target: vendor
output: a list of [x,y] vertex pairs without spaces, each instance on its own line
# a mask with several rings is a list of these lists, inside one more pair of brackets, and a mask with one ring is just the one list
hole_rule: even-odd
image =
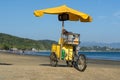
[[69,33],[66,29],[63,29],[62,32],[63,35],[65,35]]

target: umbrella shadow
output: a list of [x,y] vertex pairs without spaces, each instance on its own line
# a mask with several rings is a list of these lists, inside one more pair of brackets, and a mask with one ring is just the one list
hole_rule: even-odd
[[12,64],[4,63],[0,63],[0,65],[14,65]]
[[[41,66],[52,66],[49,64],[38,64]],[[67,65],[57,65],[57,67],[67,67]]]
[[38,64],[41,66],[52,66],[49,64]]

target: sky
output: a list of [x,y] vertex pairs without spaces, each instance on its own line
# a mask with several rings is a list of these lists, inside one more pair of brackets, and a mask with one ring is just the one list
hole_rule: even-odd
[[82,42],[94,42],[92,41],[99,42],[103,42],[107,43],[120,42],[120,0],[0,0],[0,33],[4,33],[25,38],[28,38],[36,40],[40,40],[47,39],[54,40],[58,41],[60,34],[62,24],[58,19],[57,15],[50,15],[46,14],[42,17],[35,17],[33,14],[34,11],[37,10],[48,8],[50,8],[63,5],[67,5],[67,6],[79,11],[89,14],[93,19],[93,21],[89,23],[83,23],[79,21],[66,21],[65,24],[65,29],[73,32],[78,33],[82,36],[80,38]]

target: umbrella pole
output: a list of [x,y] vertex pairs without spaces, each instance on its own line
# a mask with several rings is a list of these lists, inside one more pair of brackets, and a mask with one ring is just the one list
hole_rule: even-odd
[[61,38],[60,50],[60,61],[61,59],[62,50],[63,42],[63,33],[62,32],[64,28],[64,21],[62,21],[62,28],[61,32],[61,36],[60,40]]
[[64,29],[64,21],[62,21],[62,29]]

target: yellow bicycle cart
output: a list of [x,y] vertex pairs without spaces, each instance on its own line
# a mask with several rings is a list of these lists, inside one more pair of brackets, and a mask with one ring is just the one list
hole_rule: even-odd
[[[75,33],[71,32],[69,32],[63,28],[62,27],[61,37],[58,42],[58,44],[53,44],[52,46],[50,58],[50,62],[51,66],[52,66],[56,67],[59,61],[59,60],[63,60],[66,61],[67,66],[71,66],[71,67],[73,66],[77,68],[78,70],[83,71],[85,70],[87,65],[86,64],[86,59],[85,55],[81,54],[79,56],[78,51],[80,51],[76,48],[79,47],[80,41],[80,34]],[[58,16],[58,17],[60,21],[62,21],[64,27],[64,21],[69,20],[69,15],[68,15],[65,13],[61,14]]]
[[64,29],[64,21],[68,21],[66,20],[73,21],[78,21],[80,20],[82,22],[91,22],[92,20],[92,19],[89,15],[82,12],[80,12],[71,8],[70,8],[65,5],[57,7],[54,8],[50,8],[41,10],[38,10],[34,11],[34,15],[38,17],[41,16],[43,16],[45,14],[57,14],[58,16],[59,21],[62,21],[62,25],[61,36],[58,42],[58,44],[53,44],[51,50],[50,58],[50,62],[51,66],[52,66],[56,67],[59,61],[62,60],[66,61],[66,64],[69,66],[73,66],[79,70],[79,71],[83,71],[85,70],[87,65],[86,64],[86,59],[85,55],[81,54],[78,54],[80,41],[80,34],[76,33],[70,32]]

